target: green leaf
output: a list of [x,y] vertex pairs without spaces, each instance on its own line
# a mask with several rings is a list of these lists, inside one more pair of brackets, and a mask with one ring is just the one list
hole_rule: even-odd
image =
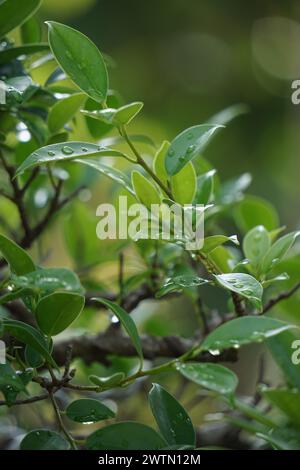
[[122,422],[102,428],[89,435],[86,441],[86,446],[88,450],[157,450],[165,447],[166,443],[160,435],[156,433],[153,429],[143,424],[135,422]]
[[214,115],[210,118],[208,122],[212,124],[215,124],[226,125],[236,117],[246,113],[249,111],[249,107],[244,104],[240,103],[228,107]]
[[49,48],[48,44],[40,43],[34,44],[36,43],[31,43],[33,44],[28,44],[23,46],[19,46],[13,47],[0,51],[0,64],[4,64],[18,58],[22,56],[28,56],[34,54],[44,52],[48,52]]
[[252,179],[251,174],[245,173],[237,177],[229,180],[222,184],[221,188],[220,193],[217,197],[217,202],[223,205],[227,205],[234,204],[240,201],[244,198],[244,192],[248,187],[251,183]]
[[262,272],[266,272],[270,270],[274,265],[276,263],[282,259],[292,246],[296,239],[300,235],[300,231],[296,231],[298,232],[293,232],[286,235],[278,239],[269,249],[266,253],[262,263]]
[[183,205],[192,203],[194,199],[196,191],[197,186],[197,182],[196,173],[193,165],[190,161],[188,164],[175,175],[171,177],[171,187],[174,198],[175,201]]
[[214,174],[215,176],[217,170],[213,169],[197,177],[197,189],[195,199],[195,203],[200,204],[207,204],[210,202],[211,196],[213,192],[214,182]]
[[267,252],[270,246],[270,238],[268,232],[263,225],[259,225],[250,230],[246,235],[243,241],[243,250],[246,257],[250,262],[256,273],[258,266]]
[[168,175],[174,175],[180,171],[187,163],[201,153],[217,129],[225,126],[204,124],[202,125],[194,126],[187,129],[182,132],[172,141],[166,156],[165,163],[165,167]]
[[109,419],[115,416],[115,413],[105,405],[99,401],[94,399],[85,398],[83,399],[79,399],[69,404],[66,410],[66,414],[68,418],[76,422],[79,422],[84,424],[97,422],[103,420]]
[[153,163],[153,170],[154,172],[165,185],[167,185],[168,179],[168,177],[165,166],[165,158],[168,150],[171,144],[167,141],[163,141],[160,147],[157,151],[154,158]]
[[228,395],[234,393],[238,383],[238,379],[235,373],[223,366],[218,364],[202,363],[204,364],[196,363],[192,363],[177,363],[176,368],[184,377],[201,386],[215,392]]
[[73,272],[65,268],[40,268],[23,276],[12,276],[11,280],[15,288],[28,288],[43,296],[58,290],[70,291],[83,294],[84,290],[77,275]]
[[92,111],[82,110],[82,114],[89,117],[99,120],[107,124],[115,125],[116,126],[120,126],[129,124],[140,111],[143,106],[143,102],[134,102],[129,104],[128,104],[116,109],[117,108],[107,108],[99,110]]
[[19,393],[25,391],[25,386],[21,378],[12,367],[8,364],[0,364],[0,390],[3,394],[6,402],[8,406],[11,406],[15,401]]
[[98,386],[102,389],[108,389],[113,388],[117,386],[124,380],[125,376],[124,372],[119,372],[107,377],[100,377],[95,375],[91,375],[89,376],[89,380],[94,384]]
[[80,314],[84,306],[84,297],[78,294],[66,292],[56,292],[42,298],[37,305],[35,314],[38,326],[47,336],[55,336],[67,328]]
[[271,353],[273,358],[282,371],[286,378],[289,384],[293,387],[296,387],[300,392],[300,364],[295,364],[292,362],[293,346],[294,342],[298,340],[299,336],[294,333],[290,331],[286,331],[279,336],[268,339],[267,346]]
[[41,0],[7,0],[1,2],[0,7],[0,38],[4,37],[10,31],[24,23],[39,7],[41,3]]
[[201,345],[201,350],[221,351],[228,348],[237,348],[246,344],[260,342],[277,335],[291,328],[295,328],[296,327],[276,319],[262,316],[246,316],[241,318],[237,318],[223,324],[217,328],[207,336]]
[[85,93],[75,93],[63,99],[57,101],[51,109],[48,115],[48,126],[51,133],[54,134],[60,131],[63,126],[69,122],[83,105],[87,99]]
[[58,162],[63,162],[71,160],[87,158],[93,156],[114,156],[121,157],[125,155],[122,152],[94,144],[84,142],[70,141],[71,142],[60,143],[48,145],[37,150],[30,154],[26,159],[19,167],[16,172],[16,177],[25,171],[32,168],[43,165],[52,164]]
[[262,439],[263,439],[272,445],[275,449],[280,450],[300,450],[300,432],[294,429],[283,428],[281,429],[272,429],[269,434],[261,433],[257,433],[257,436]]
[[230,236],[229,237],[222,235],[215,235],[207,237],[204,240],[204,244],[201,250],[203,253],[208,254],[212,251],[219,246],[220,246],[227,242],[231,242],[235,244],[235,245],[239,245],[239,243],[236,235]]
[[20,29],[20,33],[22,42],[24,44],[39,43],[41,40],[41,26],[39,21],[37,17],[36,16],[32,16],[24,23],[23,23]]
[[79,88],[96,101],[101,103],[106,100],[108,88],[108,77],[105,62],[100,52],[94,43],[90,39],[80,32],[68,26],[52,21],[46,22],[49,27],[49,44],[56,59],[60,66]]
[[40,367],[44,364],[44,360],[39,353],[37,353],[34,349],[27,345],[26,344],[24,355],[26,363],[29,367],[35,368],[39,368]]
[[138,171],[132,171],[132,185],[134,189],[135,193],[137,197],[143,205],[150,209],[152,204],[156,204],[160,205],[161,201],[160,195],[158,191],[154,185],[144,176]]
[[73,160],[77,163],[80,163],[91,167],[98,171],[120,185],[124,188],[131,194],[135,197],[135,193],[131,185],[131,182],[127,175],[112,167],[109,167],[101,162],[101,161],[95,158],[89,158],[85,159],[79,159]]
[[5,333],[6,332],[21,342],[31,347],[41,355],[50,365],[56,366],[54,361],[49,352],[47,343],[45,339],[37,329],[20,321],[4,319],[3,324]]
[[68,450],[70,446],[68,442],[59,434],[53,431],[41,429],[37,429],[28,433],[23,439],[20,444],[20,449],[23,450]]
[[168,278],[162,287],[158,291],[156,294],[156,297],[159,298],[171,292],[182,292],[186,288],[194,287],[206,284],[211,282],[207,280],[199,277],[195,275],[190,275],[182,275],[170,278]]
[[294,424],[299,427],[300,425],[300,395],[299,391],[286,390],[278,389],[267,389],[262,392],[264,397],[270,402],[282,411],[289,419]]
[[169,445],[195,445],[195,432],[190,417],[180,403],[170,394],[158,384],[154,384],[149,394],[149,401],[151,409],[161,433]]
[[104,305],[112,311],[116,315],[131,339],[140,359],[141,366],[143,362],[143,355],[142,348],[138,332],[136,326],[134,322],[130,316],[123,308],[116,304],[108,300],[101,298],[92,299]]
[[261,198],[255,196],[251,196],[247,195],[239,204],[234,211],[234,215],[235,221],[240,230],[245,233],[247,232],[256,226],[262,225],[269,231],[277,228],[279,224],[279,219],[278,214],[275,208],[267,201]]
[[0,234],[0,251],[7,262],[10,266],[11,271],[18,275],[22,275],[33,271],[36,269],[34,264],[31,258],[25,250],[24,250],[13,241],[3,235]]
[[242,273],[229,273],[225,274],[215,275],[215,278],[220,285],[226,289],[237,293],[241,296],[246,298],[255,304],[256,308],[261,308],[263,291],[262,285],[252,276],[248,274]]

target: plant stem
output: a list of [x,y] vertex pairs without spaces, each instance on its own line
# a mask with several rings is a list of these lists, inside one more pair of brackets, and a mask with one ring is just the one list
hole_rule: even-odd
[[54,396],[52,392],[53,391],[49,391],[49,397],[53,407],[58,424],[59,427],[62,432],[63,433],[70,444],[70,445],[73,450],[77,450],[77,447],[75,442],[72,436],[71,435],[67,430],[63,422],[58,405],[57,404]]

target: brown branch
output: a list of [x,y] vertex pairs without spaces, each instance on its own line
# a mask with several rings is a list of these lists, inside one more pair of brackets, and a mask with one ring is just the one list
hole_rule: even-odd
[[272,308],[278,303],[281,301],[286,299],[293,295],[296,291],[300,289],[300,280],[298,283],[289,290],[281,293],[276,297],[272,299],[270,299],[264,307],[262,313],[263,314],[270,310]]
[[0,401],[0,406],[13,406],[18,405],[29,404],[47,399],[49,395],[47,394],[49,393],[45,393],[40,395],[31,397],[26,399],[20,399],[16,400],[8,405],[6,401]]

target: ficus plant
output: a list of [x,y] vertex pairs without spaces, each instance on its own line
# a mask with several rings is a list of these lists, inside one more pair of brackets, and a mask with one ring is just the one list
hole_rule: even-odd
[[[183,131],[169,142],[153,143],[150,136],[131,134],[130,126],[143,112],[143,102],[125,103],[110,85],[112,60],[81,32],[63,24],[47,20],[48,42],[41,42],[41,28],[35,14],[40,0],[7,0],[0,3],[0,74],[1,78],[0,131],[0,277],[1,335],[6,345],[6,360],[0,367],[1,411],[11,413],[18,407],[50,406],[55,420],[43,428],[28,429],[21,440],[20,449],[189,449],[231,446],[225,439],[217,444],[213,434],[205,434],[205,424],[193,423],[183,404],[183,393],[174,392],[174,381],[192,388],[193,407],[204,398],[215,400],[227,429],[235,429],[236,445],[255,448],[300,449],[300,378],[298,362],[292,360],[300,333],[297,297],[299,287],[300,259],[294,244],[300,232],[288,232],[280,224],[276,210],[268,201],[245,193],[251,182],[250,174],[245,174],[224,182],[203,155],[206,147],[218,132],[226,139],[226,125],[245,110],[245,106],[235,106]],[[116,240],[111,243],[97,240],[93,215],[82,201],[89,187],[101,188],[108,179],[115,194],[123,194],[147,207],[166,201],[182,206],[202,204],[205,208],[205,239],[201,249],[189,252],[175,236],[169,240]],[[179,331],[173,336],[139,334],[138,313],[130,315],[145,298],[160,303],[181,299],[185,306],[182,316],[190,309],[197,325],[193,337],[186,338]],[[239,380],[231,365],[237,360],[243,346],[263,342],[285,377],[277,388],[267,385],[259,374],[255,397],[244,397],[237,390]],[[146,389],[153,417],[151,426],[130,419],[122,420],[122,398]],[[56,245],[54,227],[62,233],[74,268],[48,267],[44,244]],[[97,270],[116,259],[118,266],[117,281],[109,286],[97,279]],[[138,255],[142,268],[133,274],[127,268],[127,260]],[[211,303],[219,294],[226,300],[226,312]],[[106,320],[99,323],[99,311],[108,313]],[[69,333],[71,324],[78,326],[76,335]]]

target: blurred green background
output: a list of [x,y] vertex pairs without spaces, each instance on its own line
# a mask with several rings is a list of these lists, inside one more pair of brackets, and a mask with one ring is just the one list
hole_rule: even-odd
[[249,106],[249,113],[232,122],[209,146],[205,156],[216,166],[223,180],[249,170],[255,176],[249,192],[269,198],[280,212],[282,222],[292,229],[299,225],[299,175],[300,171],[299,148],[299,126],[300,108],[291,103],[291,82],[300,77],[300,5],[298,0],[246,2],[231,0],[221,2],[214,0],[153,0],[149,2],[137,0],[44,0],[41,15],[46,19],[61,21],[79,29],[93,39],[101,50],[111,55],[117,63],[111,74],[112,86],[119,90],[126,100],[141,100],[145,102],[143,127],[138,130],[150,132],[158,142],[160,138],[171,138],[184,128],[201,123],[216,112],[232,104],[242,102]]

